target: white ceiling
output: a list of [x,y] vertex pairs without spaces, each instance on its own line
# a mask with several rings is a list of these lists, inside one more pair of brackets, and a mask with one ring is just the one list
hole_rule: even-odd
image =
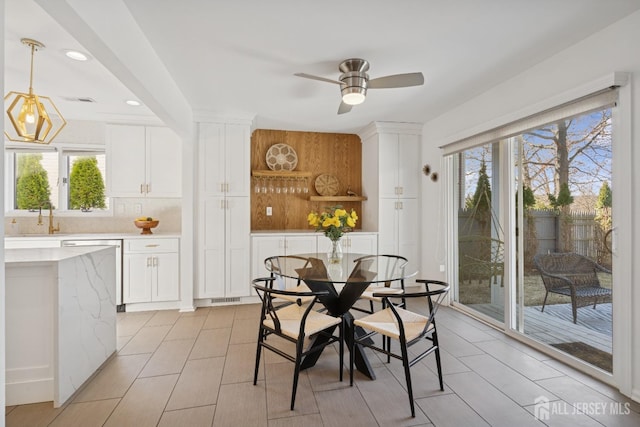
[[[228,1],[194,0],[169,1],[149,0],[56,0],[73,8],[82,3],[97,8],[125,6],[137,23],[141,36],[127,41],[132,52],[151,46],[193,113],[203,112],[232,117],[254,117],[257,128],[340,132],[357,132],[372,121],[424,122],[507,79],[640,8],[639,0],[407,0],[399,2],[379,0],[324,1],[284,0],[240,0]],[[126,87],[96,59],[81,64],[64,58],[63,49],[88,50],[83,46],[96,46],[95,36],[87,35],[76,40],[70,34],[80,34],[77,28],[63,28],[32,0],[5,0],[5,90],[27,91],[28,85],[29,50],[18,41],[23,37],[36,38],[48,47],[35,55],[34,92],[52,97],[67,119],[147,121],[158,113],[157,99],[134,85]],[[370,90],[365,102],[345,115],[336,115],[340,99],[339,86],[293,76],[298,71],[337,80],[340,61],[358,56],[371,62],[370,78],[399,73],[422,71],[426,83],[420,87]],[[105,25],[118,32],[122,23],[105,13]],[[154,108],[125,106],[124,99],[137,98]],[[89,96],[97,101],[93,105],[66,99]],[[102,51],[88,52],[102,58]],[[149,65],[149,75],[157,71]],[[121,76],[122,70],[111,70]]]

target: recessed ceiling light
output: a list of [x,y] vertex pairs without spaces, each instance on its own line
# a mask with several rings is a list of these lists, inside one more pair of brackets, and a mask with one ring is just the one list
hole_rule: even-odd
[[67,50],[66,49],[65,54],[68,58],[78,61],[87,61],[90,57],[86,54],[85,53],[73,50]]
[[131,106],[138,106],[142,105],[139,101],[135,100],[126,100],[125,103]]

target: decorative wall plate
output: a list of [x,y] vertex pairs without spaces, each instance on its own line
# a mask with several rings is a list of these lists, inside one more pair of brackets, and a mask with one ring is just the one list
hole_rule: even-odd
[[268,150],[266,156],[266,162],[269,169],[276,171],[293,171],[297,165],[298,161],[298,157],[296,152],[290,145],[279,143],[271,146]]
[[329,174],[320,174],[315,180],[314,185],[316,190],[319,195],[324,196],[333,196],[337,194],[339,187],[339,183],[338,178],[334,176]]

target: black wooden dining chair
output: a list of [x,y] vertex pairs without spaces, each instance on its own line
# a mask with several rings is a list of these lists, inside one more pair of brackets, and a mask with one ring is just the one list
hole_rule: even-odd
[[[404,278],[396,281],[390,281],[372,284],[364,291],[360,297],[361,300],[368,301],[370,307],[366,308],[355,306],[351,309],[370,314],[374,313],[374,303],[381,303],[384,310],[384,301],[382,297],[373,294],[402,294],[405,290],[405,285]],[[396,255],[386,255],[368,255],[355,259],[354,262],[362,262],[366,260],[378,262],[377,270],[378,274],[386,277],[403,276],[405,268],[408,263],[407,258]],[[403,307],[405,306],[405,299],[397,302]]]
[[[266,258],[264,262],[266,269],[271,272],[271,277],[273,278],[272,287],[290,292],[294,292],[297,294],[310,292],[309,288],[302,280],[305,275],[305,271],[316,267],[311,263],[312,259],[293,255],[284,256],[274,256]],[[290,271],[297,271],[299,276],[295,279],[284,277],[282,274],[285,268],[285,264],[288,264],[286,268]],[[291,296],[286,294],[278,295],[279,299],[289,302],[295,302],[300,295],[295,295]],[[310,297],[302,297],[302,303],[308,303],[312,298]]]
[[[368,331],[365,335],[356,337],[354,332],[350,344],[350,384],[353,385],[354,349],[356,345],[369,348],[387,355],[388,363],[391,357],[402,360],[404,368],[407,388],[410,404],[412,417],[415,417],[415,411],[411,379],[410,368],[429,354],[435,353],[440,389],[444,391],[441,362],[435,317],[437,310],[449,291],[449,284],[440,281],[419,279],[415,282],[425,284],[425,291],[400,294],[374,293],[374,296],[381,298],[385,303],[384,309],[359,319],[354,320],[353,325],[358,326]],[[426,314],[420,314],[398,306],[392,302],[400,298],[411,299],[421,299],[425,301]],[[423,340],[430,340],[432,344],[418,355],[410,359],[407,348]],[[371,339],[375,334],[382,334],[383,348],[377,347]],[[391,348],[391,339],[398,340],[400,348],[400,354],[392,353]],[[435,289],[431,289],[430,285],[434,285]],[[355,327],[350,329],[355,332]]]
[[[304,357],[313,352],[321,351],[325,347],[339,341],[339,358],[340,362],[339,377],[343,381],[344,343],[344,327],[342,318],[330,316],[314,310],[314,306],[318,301],[318,296],[327,295],[328,291],[314,292],[297,292],[272,288],[273,277],[253,279],[253,286],[262,302],[261,314],[256,355],[254,382],[256,386],[262,349],[267,349],[281,356],[295,364],[293,383],[290,409],[294,409],[299,374]],[[276,346],[266,342],[268,336],[277,336],[295,344],[295,355],[289,354]],[[274,299],[284,297],[296,298],[294,303],[284,306],[274,305]],[[327,339],[320,345],[311,346],[314,340],[320,334]],[[339,332],[339,336],[335,336],[332,332],[337,325]]]

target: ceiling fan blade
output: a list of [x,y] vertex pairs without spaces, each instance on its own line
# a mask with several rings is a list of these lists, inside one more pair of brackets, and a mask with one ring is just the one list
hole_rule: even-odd
[[343,102],[342,101],[339,107],[337,115],[338,114],[342,114],[350,112],[352,108],[352,105],[347,104]]
[[295,73],[294,75],[299,77],[326,82],[341,85],[339,84],[343,84],[340,81],[334,80],[329,79],[304,73]]
[[424,84],[424,75],[420,72],[415,73],[411,73],[392,75],[377,78],[369,80],[368,84],[368,88],[372,89],[375,88],[395,88],[417,86]]

